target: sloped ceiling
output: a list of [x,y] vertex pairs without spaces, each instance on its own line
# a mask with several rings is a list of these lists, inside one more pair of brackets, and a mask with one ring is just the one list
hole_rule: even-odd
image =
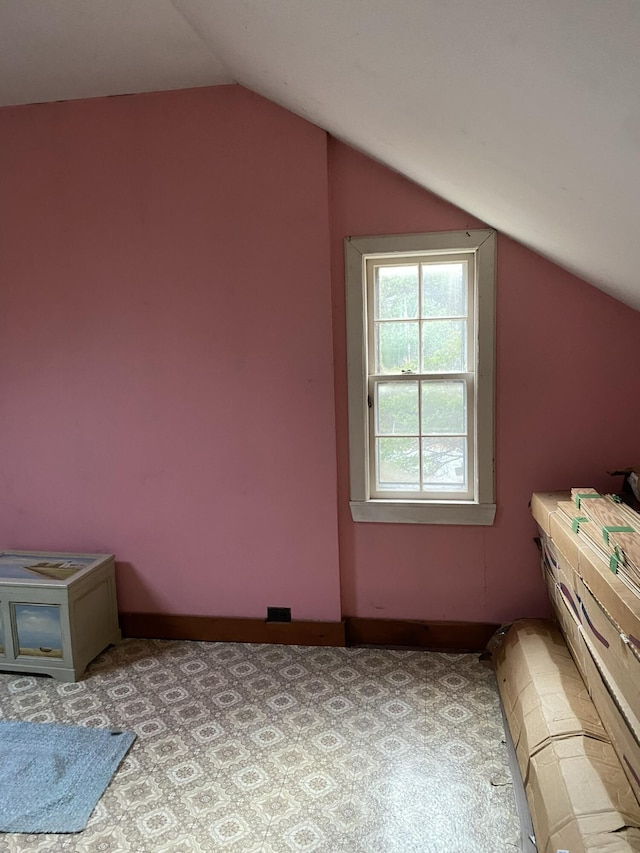
[[288,0],[0,0],[0,104],[7,105],[237,82],[290,109],[577,274],[640,311],[640,274],[635,252],[635,229],[640,213],[640,3],[631,0]]

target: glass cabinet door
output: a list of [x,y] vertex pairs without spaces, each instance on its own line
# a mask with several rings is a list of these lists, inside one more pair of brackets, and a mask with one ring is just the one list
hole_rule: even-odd
[[13,616],[18,644],[17,654],[21,656],[57,658],[63,658],[60,606],[47,604],[26,604],[14,603],[13,608]]

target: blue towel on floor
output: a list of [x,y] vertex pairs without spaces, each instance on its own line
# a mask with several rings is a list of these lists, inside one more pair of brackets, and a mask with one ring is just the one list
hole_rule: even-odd
[[21,722],[0,722],[0,831],[15,833],[72,833],[84,829],[91,813],[135,738],[135,733],[64,725]]

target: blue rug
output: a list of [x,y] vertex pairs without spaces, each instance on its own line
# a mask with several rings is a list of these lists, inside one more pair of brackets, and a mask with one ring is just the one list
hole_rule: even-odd
[[84,829],[91,813],[135,738],[135,734],[118,730],[96,729],[73,726],[22,722],[0,722],[0,831],[14,833],[74,833]]

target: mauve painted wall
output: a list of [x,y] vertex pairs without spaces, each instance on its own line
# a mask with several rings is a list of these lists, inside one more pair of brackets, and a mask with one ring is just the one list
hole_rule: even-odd
[[267,605],[292,607],[293,618],[333,620],[340,618],[326,140],[324,132],[238,86],[0,109],[0,279],[0,541],[5,548],[114,551],[117,557],[120,607],[124,609],[264,618]]
[[497,621],[547,614],[546,592],[540,577],[538,554],[532,540],[536,530],[527,506],[532,492],[586,486],[612,490],[621,484],[605,474],[614,466],[637,464],[640,457],[640,392],[638,377],[639,314],[503,236],[498,240],[497,345],[497,515],[494,527],[353,524],[348,508],[348,452],[345,359],[343,236],[434,231],[482,227],[482,223],[344,145],[331,140],[329,147],[336,395],[339,472],[339,509],[343,612],[365,617],[442,620]]
[[582,485],[609,488],[608,467],[638,461],[640,405],[636,367],[640,315],[505,238],[498,240],[497,517],[494,528],[353,524],[348,507],[343,236],[471,228],[483,224],[256,95],[234,86],[0,110],[0,449],[0,542],[3,547],[115,551],[122,610],[261,617],[268,605],[291,606],[294,618],[335,620],[343,614],[392,618],[499,621],[547,612],[527,504],[531,491]]

